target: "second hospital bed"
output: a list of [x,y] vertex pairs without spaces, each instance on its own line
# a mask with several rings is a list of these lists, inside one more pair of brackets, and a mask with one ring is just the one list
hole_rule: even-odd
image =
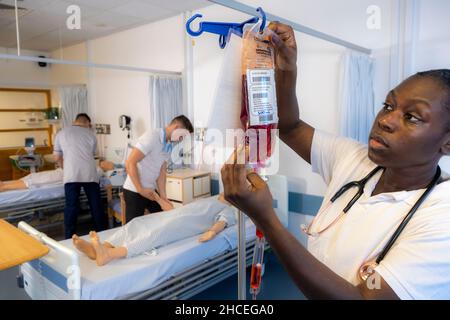
[[[60,212],[64,209],[65,199],[64,184],[62,183],[52,183],[27,189],[0,192],[0,218],[14,224],[22,220],[29,221],[37,218],[38,220],[44,216],[50,215],[54,213]],[[124,177],[115,180],[109,177],[101,177],[101,196],[106,203],[107,199],[107,194],[104,185],[112,185],[112,194],[117,195]],[[88,202],[83,190],[80,196],[80,209],[86,209]],[[48,227],[48,224],[40,224],[39,227]]]
[[[45,215],[49,215],[53,213],[60,212],[64,209],[65,202],[64,187],[63,183],[51,184],[35,188],[20,190],[9,191],[0,193],[0,218],[4,219],[11,223],[16,223],[21,220],[30,221],[36,218],[38,219]],[[80,198],[80,204],[82,209],[87,208],[87,198],[83,191]],[[103,199],[106,199],[106,192],[102,187],[101,194]],[[44,225],[39,226],[44,228]]]

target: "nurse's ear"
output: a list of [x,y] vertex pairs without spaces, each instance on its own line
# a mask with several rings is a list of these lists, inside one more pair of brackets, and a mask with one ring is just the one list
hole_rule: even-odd
[[449,156],[450,154],[450,132],[448,132],[446,136],[446,141],[442,147],[441,148],[441,153],[445,156]]

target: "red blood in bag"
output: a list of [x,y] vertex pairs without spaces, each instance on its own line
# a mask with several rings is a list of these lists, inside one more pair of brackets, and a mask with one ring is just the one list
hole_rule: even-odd
[[[247,83],[247,76],[243,74],[242,85],[242,102],[240,120],[246,131],[246,146],[253,147],[255,146],[250,144],[252,141],[256,141],[256,153],[257,157],[256,166],[259,167],[263,167],[265,162],[272,154],[272,130],[276,129],[278,124],[274,123],[262,125],[250,125],[249,108],[249,103]],[[260,138],[260,130],[266,130],[266,139]],[[250,149],[251,154],[255,152]],[[247,130],[252,129],[254,130]]]
[[250,280],[250,287],[255,290],[258,289],[261,283],[262,273],[262,265],[258,263],[257,265],[252,266]]

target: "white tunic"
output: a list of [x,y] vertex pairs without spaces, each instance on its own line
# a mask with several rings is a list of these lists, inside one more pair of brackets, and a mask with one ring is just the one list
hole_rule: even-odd
[[217,197],[212,197],[193,202],[189,204],[169,211],[156,213],[135,218],[119,229],[110,237],[104,240],[115,247],[126,247],[128,252],[128,257],[132,257],[179,240],[187,238],[205,232],[217,221],[224,221],[230,226],[236,224],[235,210],[234,208],[217,200]]
[[[170,154],[164,150],[166,142],[164,140],[164,133],[163,128],[159,130],[151,130],[147,132],[139,138],[135,148],[141,151],[145,156],[137,165],[141,185],[145,188],[157,189],[156,181],[160,174],[161,167],[165,161],[169,161]],[[126,178],[123,188],[137,193],[137,190],[129,176]]]
[[74,125],[63,129],[56,135],[54,147],[54,154],[63,155],[64,183],[86,183],[99,182],[99,180],[96,169],[96,163],[94,157],[97,145],[97,140],[93,130]]
[[[439,184],[415,214],[387,255],[376,270],[401,299],[450,299],[450,181],[444,172],[445,182]],[[359,284],[358,271],[361,265],[368,260],[377,257],[404,217],[425,190],[405,191],[371,195],[382,173],[381,170],[366,184],[363,195],[354,205],[351,210],[332,227],[317,237],[308,237],[308,249],[312,254],[336,273],[354,285]],[[321,210],[326,206],[332,196],[346,183],[364,178],[376,165],[368,157],[368,147],[352,140],[332,136],[316,130],[313,140],[311,159],[313,171],[322,175],[328,187]],[[356,192],[356,187],[347,192],[319,216],[310,231],[321,230],[337,217]]]

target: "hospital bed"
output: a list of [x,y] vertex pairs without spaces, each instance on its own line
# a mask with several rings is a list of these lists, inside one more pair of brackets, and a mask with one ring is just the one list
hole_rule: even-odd
[[[70,240],[58,242],[46,236],[24,222],[19,222],[19,228],[39,240],[50,248],[49,254],[42,258],[23,264],[20,269],[23,279],[23,285],[28,295],[33,299],[178,299],[187,299],[223,280],[237,272],[237,226],[233,226],[226,229],[209,242],[199,244],[197,236],[181,240],[142,255],[132,258],[117,260],[105,266],[97,267],[94,261],[79,253],[73,246]],[[247,218],[246,225],[246,253],[247,263],[251,264],[255,234],[255,228],[252,222]],[[98,233],[101,238],[106,238],[114,229]]]
[[[64,186],[61,182],[57,184],[51,184],[35,188],[20,190],[9,191],[0,193],[0,219],[4,219],[11,223],[15,224],[20,221],[24,220],[29,222],[34,219],[41,219],[46,216],[63,211],[65,202],[64,190]],[[86,195],[82,191],[80,198],[80,205],[81,209],[86,209],[88,208]],[[103,187],[101,193],[102,199],[106,199],[106,193]],[[47,227],[50,225],[42,225],[39,227]]]
[[[117,260],[105,266],[97,267],[94,261],[81,254],[73,247],[71,240],[58,242],[46,236],[24,222],[20,222],[18,228],[38,239],[50,248],[49,254],[42,258],[22,265],[21,270],[24,288],[30,297],[35,299],[188,299],[236,273],[238,264],[238,255],[237,251],[238,239],[237,225],[227,228],[210,241],[203,243],[198,242],[199,235],[172,243],[152,252],[128,259]],[[287,179],[283,176],[270,176],[267,182],[274,198],[274,208],[282,223],[287,227],[288,198]],[[247,218],[245,224],[246,261],[247,265],[251,264],[256,235],[255,225]],[[111,229],[99,233],[100,239],[106,239],[115,229]]]

